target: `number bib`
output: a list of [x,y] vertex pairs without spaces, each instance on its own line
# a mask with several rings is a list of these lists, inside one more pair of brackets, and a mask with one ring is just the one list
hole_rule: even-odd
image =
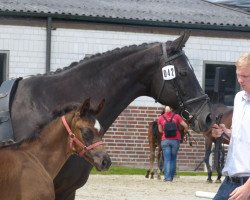
[[175,78],[176,77],[174,65],[168,65],[162,68],[163,79],[166,80],[171,80]]

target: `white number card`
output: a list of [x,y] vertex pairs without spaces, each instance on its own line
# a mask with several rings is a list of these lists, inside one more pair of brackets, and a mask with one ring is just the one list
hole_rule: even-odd
[[174,65],[168,65],[162,68],[163,79],[166,80],[170,80],[175,78],[176,77]]

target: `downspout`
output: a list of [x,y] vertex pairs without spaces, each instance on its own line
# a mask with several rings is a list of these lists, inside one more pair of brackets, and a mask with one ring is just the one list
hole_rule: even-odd
[[46,44],[46,73],[49,73],[51,70],[51,65],[50,67],[51,61],[51,40],[52,24],[52,17],[48,17],[47,20],[47,29]]

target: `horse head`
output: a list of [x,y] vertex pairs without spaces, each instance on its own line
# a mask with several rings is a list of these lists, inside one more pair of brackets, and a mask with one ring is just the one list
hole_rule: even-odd
[[182,116],[190,125],[193,130],[197,132],[206,131],[211,124],[210,111],[210,104],[208,96],[205,94],[200,86],[193,69],[187,57],[182,49],[184,46],[190,35],[190,34],[186,32],[174,41],[169,41],[165,43],[160,44],[157,51],[161,50],[161,57],[160,62],[155,71],[152,75],[154,81],[152,81],[151,92],[154,98],[162,104],[171,106],[174,110]]
[[74,150],[77,153],[82,157],[83,157],[96,167],[96,169],[101,171],[106,170],[111,166],[111,160],[109,156],[106,152],[105,148],[102,141],[100,132],[101,130],[101,126],[96,118],[102,109],[104,105],[104,98],[95,110],[90,108],[90,99],[87,99],[78,109],[75,113],[71,123],[73,134],[70,135],[70,139]]

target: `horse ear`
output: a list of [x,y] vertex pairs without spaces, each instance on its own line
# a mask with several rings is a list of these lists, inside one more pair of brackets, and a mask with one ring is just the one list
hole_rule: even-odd
[[186,31],[178,38],[174,40],[171,44],[169,48],[170,51],[173,52],[180,51],[185,45],[185,44],[189,38],[190,37],[190,33],[191,31],[189,30],[187,31]]
[[83,116],[88,110],[89,112],[90,106],[90,98],[88,98],[88,100],[87,98],[81,106],[80,109],[80,116]]
[[95,115],[98,115],[100,113],[103,108],[105,103],[105,99],[102,99],[102,100],[95,111]]

